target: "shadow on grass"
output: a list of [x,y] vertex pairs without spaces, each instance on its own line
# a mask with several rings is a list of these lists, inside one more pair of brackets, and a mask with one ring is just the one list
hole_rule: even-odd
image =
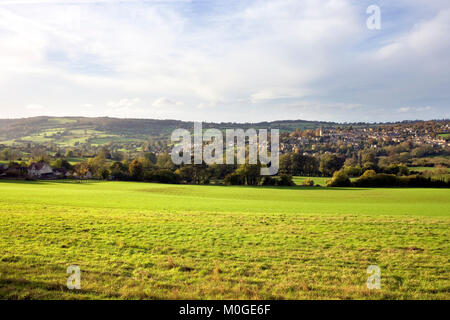
[[[298,186],[256,186],[234,185],[195,185],[201,187],[224,187],[233,188],[256,189],[262,189],[285,190],[300,190],[305,191],[330,190],[343,191],[347,190],[356,191],[369,190],[369,188],[345,187],[325,187],[319,186],[321,187]],[[188,183],[184,185],[189,185]]]
[[[66,285],[58,283],[51,282],[37,281],[32,281],[21,278],[17,279],[9,278],[0,279],[0,298],[7,298],[2,295],[8,294],[8,291],[12,293],[17,292],[22,293],[26,290],[42,290],[46,291],[50,293],[55,291],[68,293],[75,294],[72,298],[76,298],[77,294],[83,295],[87,295],[98,296],[99,292],[92,290],[87,290],[82,288],[78,290],[72,290],[68,289]],[[114,294],[110,293],[106,296],[113,298],[120,298],[120,294]],[[16,295],[17,299],[21,299],[20,295]],[[39,298],[39,296],[35,297],[31,297],[32,299]],[[14,299],[14,295],[8,299]],[[84,296],[79,298],[85,298]],[[33,292],[28,292],[31,294]]]
[[172,186],[187,186],[210,187],[222,187],[235,188],[256,189],[263,190],[261,189],[286,190],[300,190],[304,191],[325,190],[335,190],[344,191],[348,190],[357,191],[369,190],[369,188],[351,187],[327,187],[319,186],[321,187],[298,186],[255,186],[233,185],[207,184],[208,185],[198,184],[169,184],[152,182],[134,181],[112,181],[90,180],[85,180],[81,181],[77,180],[6,180],[8,179],[2,180],[0,178],[0,183],[23,184],[27,184],[31,185],[35,184],[40,185],[65,184],[84,185],[92,185],[99,184],[107,182],[118,182],[116,183],[125,182],[131,182],[145,184],[167,185]]
[[40,185],[45,185],[62,184],[66,184],[85,185],[98,184],[106,181],[94,180],[84,180],[81,182],[77,180],[18,180],[0,179],[0,183],[8,184],[22,184],[35,185],[33,184]]

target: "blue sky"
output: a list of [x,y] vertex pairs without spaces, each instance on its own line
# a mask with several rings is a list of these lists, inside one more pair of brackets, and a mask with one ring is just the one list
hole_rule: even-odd
[[[441,0],[353,1],[348,0],[206,1],[171,0],[149,1],[88,0],[76,1],[54,0],[0,0],[0,119],[42,115],[59,116],[98,116],[218,121],[252,122],[285,119],[299,119],[347,122],[450,118],[450,2]],[[379,5],[381,12],[381,30],[369,30],[366,26],[368,5]]]

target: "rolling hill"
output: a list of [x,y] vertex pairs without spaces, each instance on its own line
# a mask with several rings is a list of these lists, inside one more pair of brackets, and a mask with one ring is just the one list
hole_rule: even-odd
[[[123,119],[103,117],[99,118],[69,117],[34,117],[19,119],[0,119],[0,144],[8,145],[29,143],[40,144],[54,144],[64,146],[87,143],[94,145],[113,142],[117,143],[138,142],[152,140],[165,140],[169,138],[171,132],[178,128],[193,129],[193,122],[173,120],[138,119]],[[216,128],[220,129],[235,128],[277,128],[281,131],[293,131],[298,128],[303,129],[315,129],[321,126],[337,126],[337,123],[297,120],[251,123],[203,123],[203,128]]]

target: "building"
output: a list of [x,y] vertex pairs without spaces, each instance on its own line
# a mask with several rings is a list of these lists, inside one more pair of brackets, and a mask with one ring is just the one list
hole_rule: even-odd
[[41,162],[37,162],[39,163],[32,163],[28,168],[28,174],[30,177],[37,178],[50,178],[54,176],[54,173],[52,168],[49,164]]

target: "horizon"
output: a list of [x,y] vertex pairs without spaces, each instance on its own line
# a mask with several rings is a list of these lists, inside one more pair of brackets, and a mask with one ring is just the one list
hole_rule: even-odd
[[361,124],[375,125],[380,124],[414,123],[415,122],[442,121],[449,121],[450,118],[432,119],[407,119],[395,121],[387,121],[371,122],[359,121],[351,122],[327,121],[323,120],[289,119],[264,120],[256,122],[246,122],[224,121],[209,121],[185,120],[170,118],[134,118],[103,116],[54,116],[38,115],[36,116],[25,117],[17,118],[0,118],[0,121],[6,121],[23,120],[41,118],[57,119],[72,118],[95,119],[103,119],[126,120],[144,120],[167,121],[192,122],[219,124],[233,123],[234,124],[256,124],[265,123],[288,122],[300,122],[323,123],[344,125]]
[[[81,2],[57,0],[0,0],[0,85],[3,91],[0,118],[25,118],[44,114],[55,117],[75,116],[150,119],[182,119],[186,121],[253,123],[283,119],[298,119],[342,123],[366,122],[379,123],[401,122],[405,119],[429,120],[450,118],[449,100],[450,74],[450,2],[441,0],[430,3],[424,0],[372,1],[329,0],[324,2],[284,0],[274,2],[259,0],[221,2],[188,0],[154,1],[137,0],[129,1],[88,0]],[[378,8],[380,19],[376,20],[374,8]]]

